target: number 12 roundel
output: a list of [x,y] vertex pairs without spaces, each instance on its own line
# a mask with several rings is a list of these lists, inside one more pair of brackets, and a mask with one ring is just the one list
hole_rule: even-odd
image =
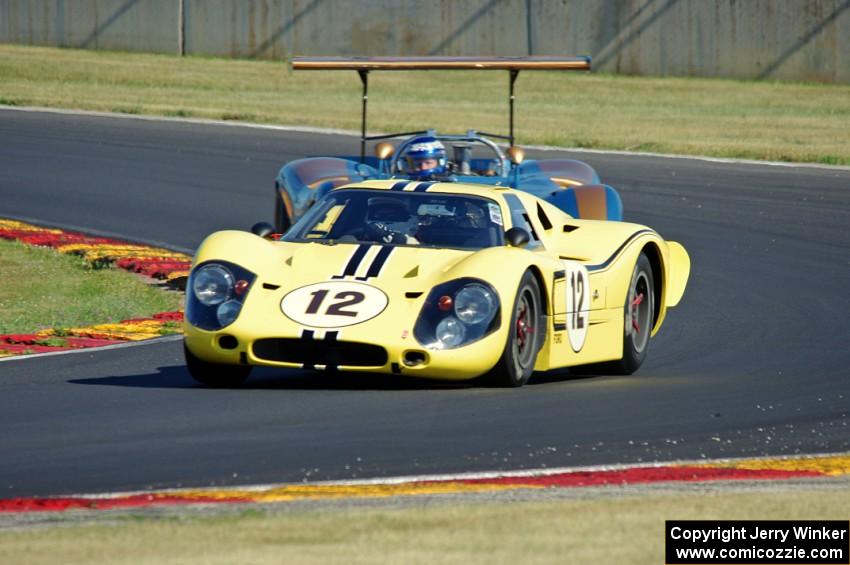
[[281,301],[281,310],[289,318],[302,325],[320,328],[338,328],[362,323],[379,315],[387,307],[388,299],[384,292],[377,288],[363,283],[347,281],[328,281],[298,288],[288,293]]
[[588,271],[582,264],[570,261],[564,261],[566,280],[566,311],[567,315],[566,322],[569,341],[572,348],[576,353],[582,349],[586,339],[589,322],[590,296],[590,288]]

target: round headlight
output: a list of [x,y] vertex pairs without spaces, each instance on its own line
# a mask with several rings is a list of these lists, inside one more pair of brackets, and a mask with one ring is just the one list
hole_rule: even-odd
[[456,295],[454,301],[454,310],[456,315],[459,320],[466,324],[471,325],[477,324],[491,320],[495,311],[496,301],[495,297],[491,291],[484,286],[479,284],[473,284],[463,287]]
[[233,288],[234,278],[230,271],[224,267],[219,265],[207,265],[193,273],[192,282],[192,291],[199,301],[206,306],[212,306],[220,304],[226,301],[230,296]]
[[440,321],[436,328],[435,334],[438,341],[445,347],[455,347],[461,344],[465,337],[465,328],[458,320],[452,317],[447,317]]
[[238,300],[229,300],[219,305],[216,311],[216,315],[219,323],[224,327],[232,323],[237,317],[241,309],[242,305]]

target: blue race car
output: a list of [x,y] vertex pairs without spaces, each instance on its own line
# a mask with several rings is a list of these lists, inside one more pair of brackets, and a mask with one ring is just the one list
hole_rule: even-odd
[[[274,231],[282,234],[321,197],[335,187],[367,180],[398,179],[395,190],[424,190],[432,182],[465,182],[517,188],[547,201],[576,218],[622,221],[622,203],[615,189],[601,183],[597,172],[586,163],[572,159],[525,160],[523,150],[514,145],[514,83],[521,70],[590,70],[590,58],[518,57],[393,57],[349,58],[326,57],[296,58],[292,61],[293,70],[356,70],[363,86],[360,156],[310,157],[289,162],[280,169],[276,179]],[[469,130],[464,134],[442,134],[432,130],[366,136],[368,77],[370,70],[433,70],[437,69],[496,69],[510,71],[509,91],[510,131],[507,136]],[[374,147],[374,156],[366,156],[366,142],[378,142]],[[508,148],[504,152],[494,139],[507,142]],[[402,139],[397,147],[387,140]]]

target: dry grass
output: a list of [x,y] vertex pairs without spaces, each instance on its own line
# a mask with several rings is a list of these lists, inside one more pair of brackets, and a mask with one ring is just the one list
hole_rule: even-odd
[[116,525],[83,524],[0,532],[0,554],[6,564],[76,563],[191,564],[219,563],[238,564],[286,563],[291,564],[455,563],[466,565],[473,563],[574,563],[663,564],[664,522],[669,519],[846,519],[850,492],[811,489],[788,492],[670,494],[536,502],[443,504],[412,508],[356,508],[271,512],[255,510],[236,515],[158,519],[130,518]]
[[[850,86],[675,78],[644,78],[572,73],[526,72],[517,81],[517,124],[520,143],[794,161],[850,165]],[[62,107],[116,112],[235,120],[268,123],[359,129],[360,84],[354,72],[290,72],[284,63],[276,62],[104,52],[0,45],[0,104]],[[471,128],[499,133],[507,130],[507,75],[502,72],[374,72],[370,80],[370,129],[374,131],[401,131],[431,127],[450,132]]]

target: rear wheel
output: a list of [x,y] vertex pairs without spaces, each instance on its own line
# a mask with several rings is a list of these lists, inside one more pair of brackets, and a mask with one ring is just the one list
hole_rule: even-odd
[[514,303],[506,346],[501,358],[487,376],[491,382],[500,386],[519,387],[526,383],[533,372],[538,353],[543,343],[545,328],[542,318],[542,305],[539,286],[533,274],[527,270],[520,282]]
[[184,354],[188,371],[193,378],[199,382],[213,387],[224,388],[236,387],[244,383],[251,371],[252,366],[222,364],[206,362],[200,359],[190,352],[184,342]]
[[625,375],[634,373],[642,364],[646,358],[650,337],[654,322],[654,309],[655,303],[653,271],[649,260],[646,255],[642,253],[637,260],[631,279],[624,308],[624,339],[622,359],[614,364],[615,373]]

